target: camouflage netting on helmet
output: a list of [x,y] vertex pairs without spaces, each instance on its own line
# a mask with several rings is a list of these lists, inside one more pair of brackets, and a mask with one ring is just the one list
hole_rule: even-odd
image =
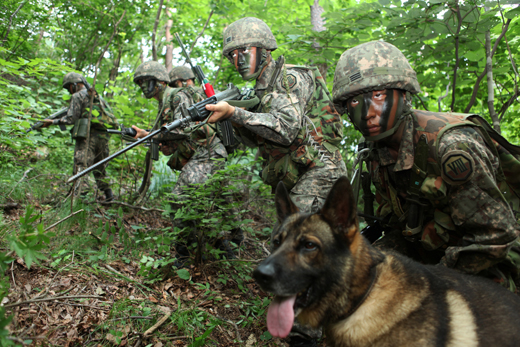
[[187,80],[191,79],[193,80],[195,79],[195,75],[193,73],[191,69],[185,66],[179,66],[172,69],[169,74],[170,82],[173,82],[177,80]]
[[75,83],[84,83],[85,79],[81,74],[74,72],[69,72],[64,76],[62,86],[64,88],[66,88],[67,85]]
[[333,85],[333,101],[337,103],[359,94],[375,90],[390,89],[401,89],[409,92],[413,94],[420,93],[420,87],[415,72],[411,67],[407,59],[399,49],[388,43],[380,41],[374,41],[365,43],[345,51],[340,58],[336,67]]
[[254,17],[245,17],[229,25],[223,32],[223,55],[226,56],[232,51],[236,49],[248,46],[255,47],[261,47],[273,51],[277,49],[277,45],[276,40],[269,27],[266,23],[259,19]]
[[155,61],[148,61],[139,65],[134,74],[133,80],[135,84],[137,80],[144,78],[148,78],[152,77],[158,80],[158,81],[162,81],[168,83],[169,81],[169,77],[166,68],[161,64]]

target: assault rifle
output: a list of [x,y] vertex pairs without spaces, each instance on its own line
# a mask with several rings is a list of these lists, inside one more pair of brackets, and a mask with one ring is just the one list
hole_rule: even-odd
[[215,104],[220,101],[235,100],[241,99],[242,95],[240,91],[237,87],[230,83],[227,89],[195,104],[186,109],[182,114],[186,116],[163,126],[137,141],[132,143],[125,148],[69,178],[68,183],[72,182],[94,170],[98,167],[105,164],[114,158],[161,133],[166,133],[176,128],[188,126],[190,122],[197,121],[204,121],[210,115],[210,111],[206,110],[205,106],[209,104]]
[[[52,120],[61,118],[67,113],[68,109],[69,108],[65,108],[61,110],[56,112],[50,116],[46,118]],[[38,121],[27,130],[26,129],[26,133],[29,133],[30,131],[40,129],[44,123],[42,121]],[[59,124],[60,128],[63,132],[66,128],[64,124]]]
[[[205,93],[208,98],[214,97],[215,93],[213,86],[209,82],[205,75],[200,66],[194,66],[187,51],[186,50],[180,37],[177,32],[174,34],[185,57],[190,66],[192,71],[196,77]],[[220,122],[222,135],[222,142],[226,147],[235,145],[235,141],[233,129],[231,122],[229,120],[225,120]]]

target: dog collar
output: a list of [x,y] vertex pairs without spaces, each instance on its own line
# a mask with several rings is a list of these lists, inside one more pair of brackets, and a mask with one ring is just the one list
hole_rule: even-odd
[[373,288],[376,281],[377,275],[377,266],[378,266],[380,262],[379,262],[373,266],[370,270],[370,275],[371,281],[369,287],[363,296],[354,302],[354,304],[350,310],[345,314],[338,317],[338,320],[342,320],[347,318],[353,314],[364,302],[367,298],[371,292]]

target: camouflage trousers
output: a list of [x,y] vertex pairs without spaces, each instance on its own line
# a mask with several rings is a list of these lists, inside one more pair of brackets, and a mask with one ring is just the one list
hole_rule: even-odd
[[[106,135],[98,132],[92,131],[87,151],[87,139],[78,139],[75,144],[74,159],[74,174],[79,172],[108,157],[109,155],[109,149],[108,144],[109,140]],[[93,173],[98,190],[104,191],[110,188],[109,182],[106,178],[106,165],[103,166],[93,171]],[[87,166],[84,166],[86,156]],[[86,181],[85,177],[82,181]]]
[[218,161],[213,159],[220,159],[224,158],[220,154],[213,152],[208,156],[206,151],[205,155],[194,155],[183,168],[173,189],[172,192],[175,201],[182,202],[190,199],[188,196],[183,195],[186,187],[190,185],[203,183],[208,179],[208,175],[212,174],[217,170],[221,169],[224,165],[223,161]]
[[290,196],[293,201],[302,212],[316,213],[322,206],[329,192],[335,182],[342,176],[347,176],[347,170],[344,162],[342,161],[334,163],[326,158],[324,167],[314,168],[302,175],[294,187],[290,190]]

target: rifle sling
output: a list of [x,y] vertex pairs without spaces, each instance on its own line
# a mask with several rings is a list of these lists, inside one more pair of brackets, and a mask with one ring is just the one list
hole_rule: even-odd
[[248,109],[252,108],[260,103],[260,99],[255,95],[252,99],[244,100],[227,100],[228,104],[232,106]]

